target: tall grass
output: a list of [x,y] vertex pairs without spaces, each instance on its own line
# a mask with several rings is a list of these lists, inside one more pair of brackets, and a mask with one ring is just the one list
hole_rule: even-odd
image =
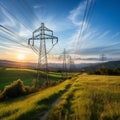
[[53,108],[49,114],[47,119],[50,120],[119,120],[120,118],[120,108],[119,110],[120,102],[120,77],[112,76],[106,76],[88,75],[82,75],[75,79],[75,80],[68,92],[65,93],[62,97],[60,102]]
[[48,109],[49,109],[49,108],[53,101],[57,99],[60,95],[64,93],[67,88],[71,83],[71,81],[70,80],[66,80],[66,81],[54,87],[49,88],[45,90],[32,94],[28,96],[22,97],[18,99],[13,100],[5,102],[1,102],[0,104],[0,108],[3,108],[1,109],[0,110],[0,120],[28,120],[26,119],[31,120],[38,119],[39,117],[42,113],[43,112]]
[[[27,120],[25,119],[31,120],[35,120],[40,119],[38,118],[44,114],[42,113],[49,109],[50,109],[51,105],[56,99],[60,97],[60,102],[51,109],[47,118],[49,120],[119,120],[120,118],[120,108],[119,110],[120,102],[120,77],[118,76],[105,76],[93,75],[89,75],[83,74],[85,75],[80,75],[79,77],[75,77],[71,80],[67,80],[60,84],[56,86],[49,88],[48,88],[37,93],[31,94],[32,95],[22,97],[18,99],[12,100],[5,102],[1,102],[0,105],[0,116],[0,120]],[[70,87],[69,89],[67,88]]]

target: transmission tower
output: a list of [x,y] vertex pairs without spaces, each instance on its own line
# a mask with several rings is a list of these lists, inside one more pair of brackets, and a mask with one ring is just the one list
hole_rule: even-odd
[[106,55],[105,54],[101,54],[100,56],[100,60],[103,64],[106,59]]
[[75,66],[74,61],[70,55],[69,57],[69,71],[70,73],[74,71],[75,70]]
[[67,58],[69,57],[66,53],[65,47],[64,50],[62,54],[61,54],[59,58],[63,60],[62,69],[63,72],[62,73],[63,80],[65,78],[67,78],[67,71],[68,73],[67,68]]
[[106,58],[105,54],[101,54],[100,57],[101,62],[102,61],[101,69],[105,69],[104,62],[106,59]]
[[[34,52],[38,54],[38,58],[37,73],[37,78],[35,82],[35,87],[40,87],[40,80],[44,80],[42,79],[46,80],[46,81],[48,85],[50,81],[48,79],[48,65],[47,54],[48,54],[55,44],[57,44],[58,40],[58,37],[54,36],[53,35],[53,31],[49,29],[46,27],[45,27],[44,23],[41,23],[41,26],[33,32],[32,36],[33,37],[28,39],[28,44]],[[51,43],[52,41],[52,46],[50,50],[49,48],[49,51],[47,51],[46,46],[46,40],[52,40]],[[42,70],[44,72],[46,73],[41,74],[40,70]]]
[[104,62],[106,57],[105,58],[105,54],[101,54],[100,57],[101,61]]

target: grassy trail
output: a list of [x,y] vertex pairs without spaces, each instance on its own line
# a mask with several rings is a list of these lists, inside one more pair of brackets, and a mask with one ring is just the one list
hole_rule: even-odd
[[38,120],[40,116],[40,114],[41,114],[50,109],[50,107],[53,102],[54,101],[66,91],[71,84],[71,81],[69,80],[67,80],[62,83],[56,86],[52,87],[46,89],[30,95],[23,97],[17,98],[17,99],[4,102],[1,102],[0,104],[0,108],[3,108],[1,109],[0,110],[0,120],[28,120],[26,119],[31,120]]
[[49,113],[53,107],[59,103],[61,99],[61,96],[64,94],[68,91],[73,83],[73,81],[71,81],[71,83],[67,89],[65,90],[63,94],[60,94],[62,95],[58,97],[55,101],[54,100],[50,107],[50,109],[49,109],[43,113],[40,117],[40,120],[46,120]]

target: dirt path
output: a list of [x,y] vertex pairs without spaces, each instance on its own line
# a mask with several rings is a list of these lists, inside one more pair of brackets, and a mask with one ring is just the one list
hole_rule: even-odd
[[[39,120],[46,120],[47,117],[51,109],[52,108],[57,104],[58,104],[60,100],[62,95],[56,99],[51,105],[51,108],[47,111],[44,112],[44,114],[43,112],[39,118]],[[63,94],[67,92],[69,89],[71,85],[70,85]]]
[[[50,109],[44,113],[42,117],[41,116],[39,120],[46,120],[47,117],[49,113]],[[58,99],[51,104],[51,108],[55,106],[55,105],[59,103],[61,97],[58,97],[60,98],[56,98]]]

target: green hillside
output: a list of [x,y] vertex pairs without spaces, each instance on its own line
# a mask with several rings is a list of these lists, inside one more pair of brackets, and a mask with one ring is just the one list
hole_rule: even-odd
[[103,66],[107,69],[113,69],[111,70],[118,68],[120,68],[120,61],[107,61],[109,62],[100,63],[96,64],[98,63],[94,64],[92,64],[86,67],[81,67],[83,68],[79,70],[83,70],[84,69],[86,71],[93,71],[97,70],[101,68],[101,66]]
[[[0,89],[3,89],[4,87],[4,86],[8,85],[12,82],[18,79],[21,79],[24,83],[26,85],[32,86],[33,84],[33,83],[37,77],[37,72],[36,70],[28,69],[23,69],[11,68],[7,68],[5,69],[0,69]],[[49,80],[55,81],[57,80],[61,80],[61,74],[59,73],[50,72],[49,75]],[[41,82],[40,80],[41,84],[45,81],[41,80]]]

